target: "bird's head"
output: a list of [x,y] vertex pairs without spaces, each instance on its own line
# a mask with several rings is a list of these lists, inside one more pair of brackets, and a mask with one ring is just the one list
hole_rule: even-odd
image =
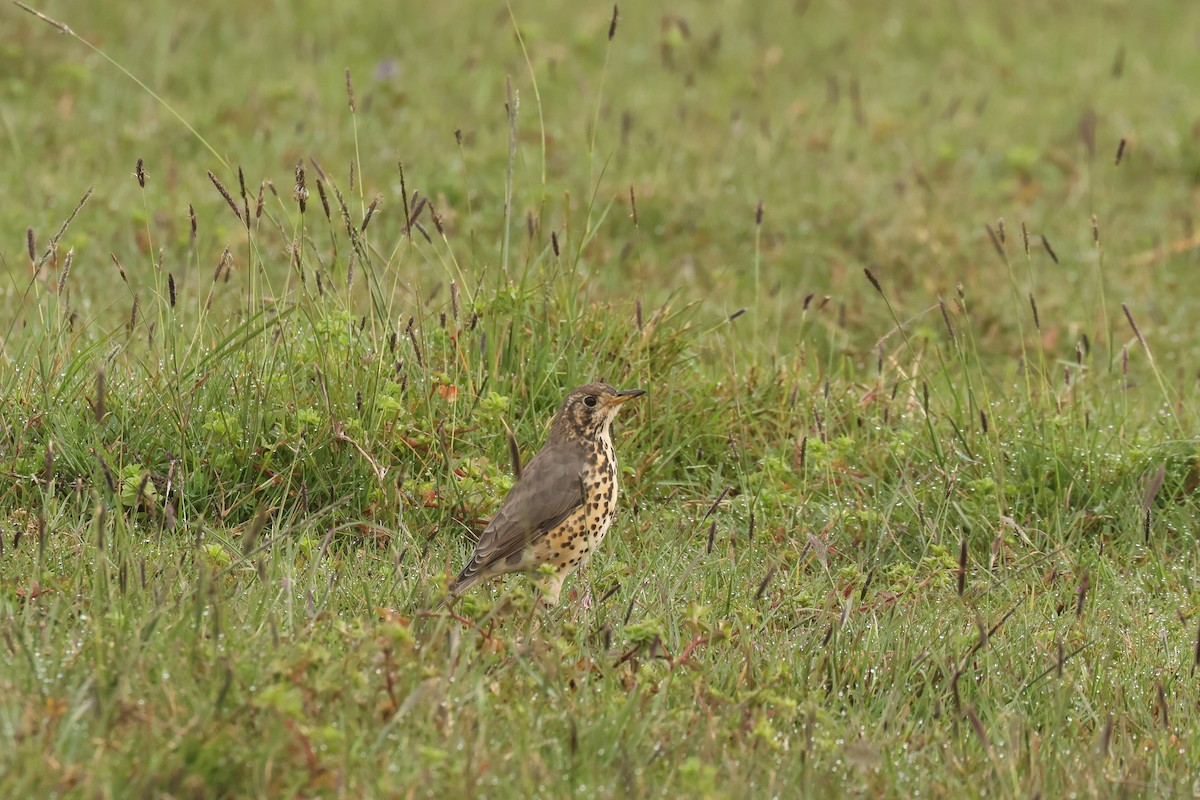
[[594,383],[576,388],[567,395],[552,425],[551,436],[588,440],[593,440],[608,431],[613,420],[621,407],[626,402],[646,393],[639,389],[619,391],[606,384]]

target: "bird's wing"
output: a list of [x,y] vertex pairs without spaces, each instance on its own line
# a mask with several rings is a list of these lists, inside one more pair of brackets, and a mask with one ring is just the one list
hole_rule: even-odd
[[542,450],[531,460],[480,538],[470,563],[480,570],[484,570],[517,553],[549,531],[583,503],[582,475],[585,465],[584,456],[577,452],[550,451]]

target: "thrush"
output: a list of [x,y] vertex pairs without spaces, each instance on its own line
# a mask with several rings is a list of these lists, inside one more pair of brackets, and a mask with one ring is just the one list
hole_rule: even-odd
[[547,564],[553,569],[542,584],[542,595],[549,604],[557,604],[564,579],[586,562],[605,537],[615,516],[618,491],[618,465],[611,437],[611,425],[622,404],[645,393],[643,389],[620,391],[599,382],[578,387],[567,395],[552,423],[548,438],[540,451],[528,463],[479,540],[468,563],[448,587],[453,598],[486,578],[514,572],[538,572]]

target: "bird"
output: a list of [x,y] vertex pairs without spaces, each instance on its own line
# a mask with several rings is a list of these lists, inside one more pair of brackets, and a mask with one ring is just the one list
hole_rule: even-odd
[[529,461],[480,537],[467,564],[449,585],[449,597],[453,600],[478,583],[491,577],[516,572],[539,573],[546,564],[552,569],[541,584],[541,596],[548,605],[557,605],[564,580],[587,561],[603,540],[615,517],[618,492],[618,466],[610,428],[622,405],[646,393],[640,389],[619,391],[604,383],[590,383],[569,391],[551,424],[550,431],[542,449]]

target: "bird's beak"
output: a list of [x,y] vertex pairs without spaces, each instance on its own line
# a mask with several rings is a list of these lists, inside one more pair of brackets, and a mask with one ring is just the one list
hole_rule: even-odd
[[646,394],[646,390],[636,389],[620,391],[615,394],[610,402],[618,405],[630,400]]

